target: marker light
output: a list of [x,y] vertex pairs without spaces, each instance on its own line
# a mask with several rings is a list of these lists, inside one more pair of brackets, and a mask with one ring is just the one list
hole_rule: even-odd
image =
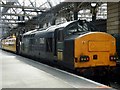
[[89,60],[89,56],[80,56],[80,62],[88,62]]

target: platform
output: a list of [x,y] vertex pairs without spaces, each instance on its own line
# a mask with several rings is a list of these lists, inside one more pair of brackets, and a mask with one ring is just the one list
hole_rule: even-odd
[[2,88],[104,88],[111,89],[111,88],[99,83],[93,81],[80,76],[75,75],[67,72],[65,71],[60,70],[56,68],[46,65],[40,63],[24,57],[22,57],[18,55],[4,51],[1,51],[0,49],[0,56],[2,56]]

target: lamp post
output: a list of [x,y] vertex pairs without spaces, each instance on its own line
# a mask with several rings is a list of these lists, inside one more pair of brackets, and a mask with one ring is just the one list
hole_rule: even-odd
[[92,21],[95,22],[96,21],[96,17],[97,9],[96,11],[97,7],[97,3],[91,3],[91,9],[92,17]]
[[78,11],[77,6],[78,8],[78,3],[76,1],[74,4],[74,20],[78,20]]

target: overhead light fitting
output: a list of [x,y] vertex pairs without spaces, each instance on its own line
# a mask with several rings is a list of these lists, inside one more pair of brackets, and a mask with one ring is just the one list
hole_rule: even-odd
[[96,7],[97,4],[95,3],[91,3],[92,8],[93,7]]

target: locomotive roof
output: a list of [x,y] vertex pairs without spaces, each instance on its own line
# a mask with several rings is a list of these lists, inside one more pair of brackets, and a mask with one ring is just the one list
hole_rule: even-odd
[[77,22],[75,21],[70,21],[62,24],[51,26],[45,30],[49,31],[53,31],[58,28],[63,27],[65,27],[74,22]]
[[28,35],[32,33],[37,31],[37,29],[31,31],[29,31],[23,34],[24,35]]
[[51,26],[46,29],[37,30],[37,29],[30,31],[27,32],[23,34],[24,36],[33,34],[37,33],[48,32],[54,32],[55,30],[56,29],[62,27],[64,28],[65,27],[70,24],[74,22],[77,22],[75,21],[69,21],[71,22],[62,23],[64,24],[55,25]]

